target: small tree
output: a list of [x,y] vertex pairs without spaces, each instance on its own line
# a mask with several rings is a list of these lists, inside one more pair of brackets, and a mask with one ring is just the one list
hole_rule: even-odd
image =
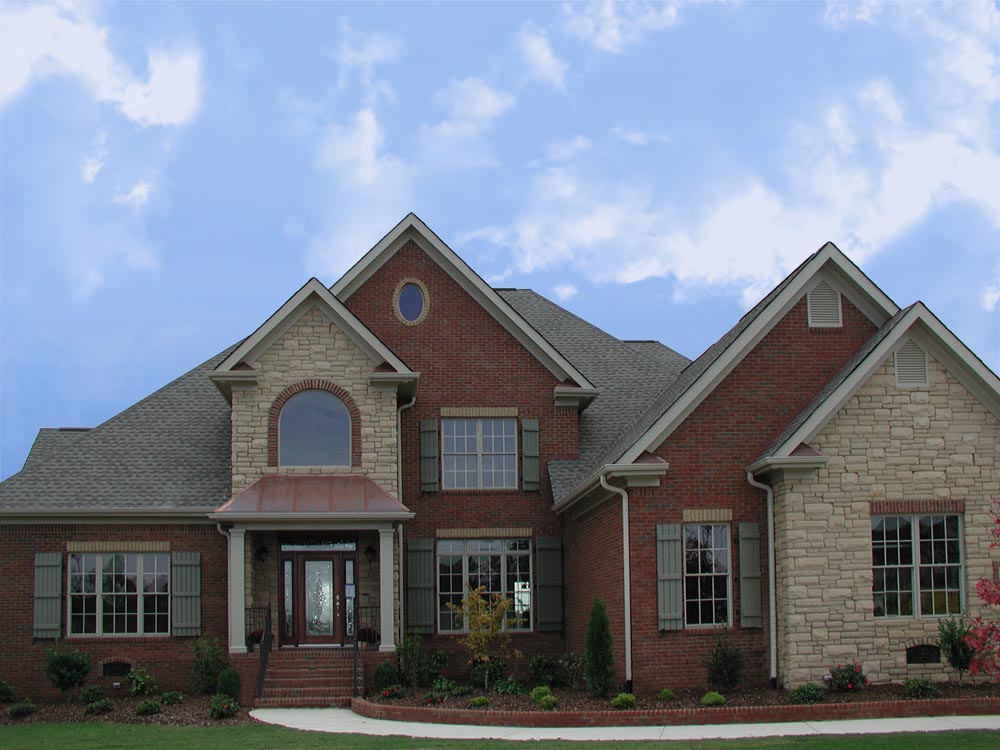
[[742,650],[729,642],[724,633],[718,639],[711,653],[705,663],[709,686],[728,693],[736,688],[743,681],[744,673],[744,659]]
[[584,676],[588,691],[595,697],[605,697],[611,689],[614,681],[614,659],[609,622],[605,605],[600,598],[594,597],[585,639]]
[[[494,594],[484,598],[485,586],[481,586],[470,590],[460,606],[449,603],[447,605],[451,610],[459,614],[468,628],[468,634],[460,641],[469,655],[469,663],[473,665],[485,665],[480,671],[483,676],[483,688],[489,690],[489,663],[504,657],[510,650],[510,634],[504,627],[506,623],[514,622],[506,615],[512,604],[510,599]],[[521,655],[515,651],[516,656]]]
[[971,626],[967,621],[960,619],[948,619],[939,622],[939,646],[952,668],[957,671],[960,682],[964,672],[970,668],[973,653],[972,649],[966,641],[966,637],[971,633]]
[[[971,648],[973,652],[969,668],[970,673],[975,674],[981,673],[994,675],[1000,682],[1000,620],[990,620],[978,617],[970,621],[970,633],[965,636],[965,641]],[[1000,583],[984,578],[977,581],[977,595],[986,607],[1000,607]],[[994,517],[993,524],[989,531],[994,540],[990,546],[995,548],[1000,542],[1000,500],[994,503]]]
[[77,650],[60,649],[58,642],[53,648],[49,649],[46,653],[45,671],[51,682],[63,693],[68,696],[69,692],[75,688],[82,686],[91,670],[91,659],[89,655]]

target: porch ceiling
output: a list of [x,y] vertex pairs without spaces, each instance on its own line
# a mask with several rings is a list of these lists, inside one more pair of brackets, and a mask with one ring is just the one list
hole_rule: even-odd
[[318,518],[386,521],[407,520],[413,516],[412,512],[367,476],[342,474],[330,475],[268,475],[261,478],[216,510],[210,517],[220,521],[258,521],[271,520],[292,521]]

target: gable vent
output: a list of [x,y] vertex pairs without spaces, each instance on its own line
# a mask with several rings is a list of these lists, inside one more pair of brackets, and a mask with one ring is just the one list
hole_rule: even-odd
[[809,327],[842,327],[841,302],[841,294],[825,281],[821,281],[807,294],[808,322]]
[[923,386],[928,384],[928,364],[926,352],[910,338],[895,352],[895,362],[896,382],[897,386]]

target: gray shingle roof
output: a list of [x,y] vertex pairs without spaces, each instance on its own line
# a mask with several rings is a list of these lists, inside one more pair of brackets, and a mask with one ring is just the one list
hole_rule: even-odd
[[558,500],[571,490],[582,468],[600,462],[621,431],[640,416],[654,397],[676,378],[690,361],[664,346],[652,356],[588,323],[531,290],[501,290],[503,298],[564,356],[600,389],[600,394],[580,415],[580,459],[549,461],[548,466],[554,498]]
[[837,374],[829,381],[803,410],[797,414],[756,460],[772,456],[821,406],[865,360],[872,352],[892,331],[913,305],[902,309],[880,327],[851,358]]
[[205,362],[94,429],[86,431],[41,430],[22,471],[0,484],[0,510],[78,508],[173,508],[219,506],[228,499],[230,492],[230,407],[207,375],[228,353],[232,348]]

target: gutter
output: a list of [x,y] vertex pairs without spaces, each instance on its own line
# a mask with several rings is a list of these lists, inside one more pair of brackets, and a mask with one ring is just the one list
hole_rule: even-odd
[[770,672],[770,682],[772,689],[777,688],[778,679],[777,668],[776,602],[776,587],[775,572],[776,568],[774,542],[774,495],[773,488],[769,485],[756,480],[752,471],[746,470],[746,477],[748,482],[752,487],[765,491],[766,495],[767,517],[768,571],[768,592]]
[[[399,585],[399,620],[397,644],[402,644],[404,633],[404,607],[405,597],[403,593],[404,584],[403,527],[400,523],[397,527]],[[401,424],[402,412],[412,407],[416,401],[415,395],[409,401],[397,408],[397,500],[402,504],[403,488],[402,445],[402,435]]]
[[632,692],[632,649],[630,563],[629,515],[628,494],[626,490],[609,484],[606,479],[606,475],[603,471],[599,477],[601,486],[606,490],[620,495],[622,503],[623,584],[624,592],[624,640],[626,692]]

